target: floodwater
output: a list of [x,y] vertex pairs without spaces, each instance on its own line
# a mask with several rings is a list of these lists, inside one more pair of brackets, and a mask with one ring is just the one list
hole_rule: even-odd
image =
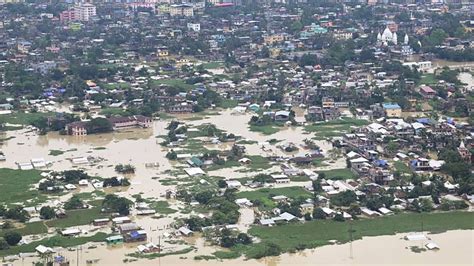
[[[142,197],[163,200],[166,190],[173,187],[160,184],[159,179],[172,179],[176,177],[164,172],[173,169],[174,163],[164,158],[168,150],[158,144],[163,140],[157,136],[168,134],[166,128],[169,121],[154,121],[153,127],[146,129],[128,129],[105,134],[82,136],[65,136],[53,133],[41,136],[26,129],[6,132],[4,138],[14,137],[0,145],[8,161],[0,162],[0,167],[17,168],[16,163],[27,162],[34,158],[42,158],[52,163],[51,169],[59,171],[75,168],[84,170],[91,175],[106,177],[118,176],[114,169],[116,164],[131,164],[137,168],[135,174],[127,175],[131,182],[131,186],[127,188],[116,188],[112,190],[121,196],[130,197],[140,193]],[[256,142],[258,144],[246,144],[247,155],[276,156],[292,156],[273,145],[266,144],[263,150],[261,145],[274,138],[283,142],[291,142],[300,148],[306,138],[311,138],[313,134],[306,134],[301,127],[287,127],[272,135],[264,135],[248,130],[248,122],[253,114],[248,113],[237,115],[232,114],[231,110],[224,110],[218,115],[207,116],[198,121],[185,121],[188,126],[195,126],[205,123],[212,123],[218,128]],[[154,260],[142,260],[127,263],[138,265],[180,265],[185,262],[192,265],[211,264],[222,264],[215,261],[200,262],[192,259],[197,255],[208,255],[219,248],[206,245],[201,237],[195,237],[191,244],[165,242],[167,235],[173,233],[172,224],[178,219],[188,215],[177,212],[163,217],[135,217],[134,221],[147,231],[150,241],[157,243],[159,238],[166,252],[181,250],[192,244],[198,249],[189,254],[166,257]],[[81,252],[79,264],[84,265],[86,260],[100,259],[99,265],[120,265],[126,254],[135,252],[136,245],[127,245],[116,247],[108,247],[103,244],[86,244]],[[238,260],[226,261],[226,265],[283,265],[295,262],[306,265],[311,261],[325,262],[323,254],[336,254],[324,250],[328,248],[336,248],[337,252],[341,252],[343,246],[331,246],[311,251],[256,261],[248,261]],[[243,166],[212,171],[212,175],[235,178],[254,175],[256,172],[238,172]],[[239,229],[245,232],[254,221],[253,209],[241,209],[241,218],[238,224]],[[94,164],[75,166],[70,160],[71,158],[92,156],[101,160]],[[345,159],[339,159],[323,169],[340,168],[345,167]],[[326,152],[332,148],[330,143],[325,141],[314,141]],[[169,200],[170,207],[177,210],[186,207],[178,201]],[[231,145],[226,143],[217,145],[205,145],[213,149],[230,149]],[[76,260],[76,252],[64,250],[60,253],[65,255],[72,261]],[[292,182],[288,184],[279,184],[275,186],[305,186],[311,182]],[[62,150],[63,154],[56,156],[49,155],[50,150]],[[88,192],[94,189],[90,186],[73,192]],[[151,168],[145,166],[150,163],[158,163],[159,167]],[[72,195],[71,193],[59,198],[63,201]],[[265,171],[278,171],[278,165]],[[96,249],[87,249],[89,245],[97,245]],[[179,257],[188,257],[186,261],[179,259]],[[176,119],[184,118],[187,116],[180,116]],[[297,112],[298,117],[303,114]],[[25,261],[32,260],[28,257]]]
[[[33,132],[26,129],[6,132],[4,138],[14,137],[2,144],[1,148],[8,160],[0,163],[0,167],[17,168],[16,163],[27,162],[34,158],[42,158],[53,164],[49,169],[60,171],[75,168],[84,170],[91,175],[105,177],[118,176],[113,167],[118,164],[130,164],[136,167],[136,172],[132,175],[127,175],[132,184],[125,193],[131,195],[141,193],[143,197],[161,197],[170,186],[164,186],[159,183],[158,179],[175,178],[164,171],[173,169],[173,164],[164,157],[169,150],[159,145],[162,140],[158,136],[167,134],[166,126],[170,121],[155,121],[152,128],[140,129],[136,128],[121,130],[112,133],[82,136],[66,136],[53,132],[40,136]],[[302,127],[287,127],[272,135],[266,135],[248,130],[248,122],[253,114],[247,113],[235,116],[231,110],[224,110],[218,115],[208,116],[198,121],[185,121],[188,126],[195,126],[205,123],[212,123],[218,128],[241,136],[245,139],[255,141],[259,143],[245,145],[247,149],[247,155],[276,156],[291,156],[275,146],[271,146],[267,149],[262,149],[262,144],[272,139],[282,140],[282,142],[291,142],[300,148],[306,138],[313,136],[305,133]],[[86,157],[90,156],[102,160],[92,165],[73,165],[70,159],[77,157]],[[213,175],[232,176],[236,178],[249,175],[235,172],[238,168],[227,168],[213,173]],[[332,148],[330,143],[326,141],[314,141],[326,152]],[[206,145],[206,147],[214,149],[230,149],[231,145],[226,143],[218,145]],[[55,156],[48,154],[52,150],[62,150],[63,154]],[[337,161],[333,167],[337,168],[344,167],[344,162]],[[148,163],[158,163],[159,167],[151,168],[144,166]],[[90,189],[81,189],[88,192]],[[185,117],[180,115],[177,119]]]
[[[193,260],[195,256],[201,253],[193,251],[187,254],[168,256],[152,260],[142,259],[126,263],[132,265],[180,265],[197,266],[201,265],[252,266],[303,265],[467,265],[473,265],[474,261],[473,254],[474,230],[457,230],[436,234],[426,235],[432,240],[426,241],[407,241],[402,238],[408,234],[400,234],[388,236],[367,237],[353,242],[341,245],[330,245],[293,254],[286,254],[276,257],[271,257],[258,260],[245,260],[241,258],[232,260],[218,261],[214,260],[204,261]],[[124,253],[130,252],[120,246],[112,248],[101,245],[94,249],[88,249],[84,246],[79,255],[74,251],[64,251],[60,254],[69,259],[72,265],[77,263],[76,257],[80,257],[78,265],[86,265],[85,259],[100,259],[96,265],[123,265]],[[410,247],[415,246],[421,247],[429,242],[434,242],[441,248],[436,251],[425,251],[418,253],[411,251]],[[28,265],[40,258],[26,258],[22,261],[14,261],[13,265]],[[214,247],[205,246],[200,239],[195,239],[197,245],[211,254]]]
[[[151,129],[130,129],[119,131],[113,133],[84,136],[64,136],[54,132],[41,136],[26,130],[13,131],[7,132],[6,137],[14,137],[3,144],[1,148],[7,158],[6,162],[0,162],[0,167],[17,168],[16,163],[27,162],[34,158],[43,158],[53,164],[49,169],[59,171],[75,168],[84,170],[91,175],[105,177],[118,176],[113,167],[118,164],[133,164],[136,168],[135,174],[126,176],[131,179],[132,185],[128,190],[129,194],[143,193],[147,196],[158,196],[165,191],[158,181],[151,177],[167,177],[162,172],[172,168],[170,163],[165,157],[167,150],[159,145],[159,140],[155,135],[164,133],[167,122],[157,121]],[[73,165],[70,159],[77,157],[92,156],[103,160],[94,165]],[[145,163],[159,163],[160,168],[146,168]],[[57,156],[49,155],[50,150],[58,150],[66,152]]]
[[437,59],[438,60],[433,60],[432,63],[433,68],[441,68],[446,66],[453,67],[457,67],[461,68],[463,67],[467,68],[472,67],[474,66],[474,62],[460,62]]

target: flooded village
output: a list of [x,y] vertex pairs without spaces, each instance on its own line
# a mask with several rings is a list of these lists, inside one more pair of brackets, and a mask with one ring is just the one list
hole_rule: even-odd
[[288,1],[190,1],[128,1],[124,3],[101,1],[40,1],[36,3],[0,0],[0,213],[0,259],[3,265],[259,265],[410,264],[471,265],[474,234],[473,121],[474,77],[472,2],[412,4],[408,1],[392,2]]

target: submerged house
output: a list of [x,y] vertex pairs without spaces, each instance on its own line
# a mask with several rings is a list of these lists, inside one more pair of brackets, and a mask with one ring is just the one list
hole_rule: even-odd
[[[114,130],[133,127],[147,128],[151,127],[153,121],[152,118],[140,115],[133,115],[135,116],[121,117],[112,117],[107,119],[111,123]],[[87,135],[87,122],[83,121],[78,121],[70,123],[65,126],[65,130],[69,135],[78,136],[83,136]]]
[[145,230],[135,230],[137,231],[132,231],[127,233],[123,235],[124,237],[125,242],[137,242],[146,241],[147,239],[147,234]]
[[121,117],[112,117],[108,119],[111,123],[114,129],[126,128],[133,127],[139,127],[146,128],[150,127],[152,123],[152,118],[141,115],[133,115],[135,116]]

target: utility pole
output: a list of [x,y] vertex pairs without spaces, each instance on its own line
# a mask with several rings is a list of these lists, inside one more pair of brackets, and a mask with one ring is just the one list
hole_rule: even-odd
[[158,236],[158,243],[159,251],[157,252],[161,253],[161,236]]
[[[421,216],[421,232],[423,236],[424,234],[424,229],[423,218],[423,214],[421,214],[420,218]],[[423,244],[424,244],[422,239],[421,244],[421,248],[423,248]]]
[[76,249],[76,265],[79,266],[79,253],[80,249],[82,252],[82,246],[78,246]]
[[352,244],[353,238],[353,231],[352,222],[350,222],[349,237],[350,235],[350,257],[348,258],[353,259],[353,248]]

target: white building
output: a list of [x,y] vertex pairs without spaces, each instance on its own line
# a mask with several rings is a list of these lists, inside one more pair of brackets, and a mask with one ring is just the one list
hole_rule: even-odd
[[74,11],[76,20],[83,21],[89,21],[91,18],[96,16],[96,8],[94,5],[87,3],[83,4],[81,4],[74,7]]
[[418,71],[426,71],[431,69],[432,67],[432,62],[430,61],[423,61],[419,62],[406,62],[401,65],[406,66],[407,66],[411,68],[417,67]]
[[187,27],[188,29],[193,31],[195,32],[199,32],[200,30],[200,24],[198,23],[187,23]]
[[398,39],[396,32],[392,32],[389,28],[388,25],[383,32],[382,34],[378,33],[377,38],[378,43],[383,45],[387,45],[390,43],[396,45],[397,45]]

